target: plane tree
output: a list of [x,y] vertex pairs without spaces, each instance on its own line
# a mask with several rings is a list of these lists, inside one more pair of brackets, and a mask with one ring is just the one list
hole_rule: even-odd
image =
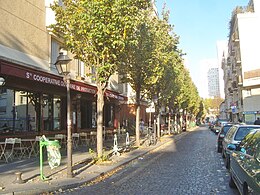
[[142,15],[142,10],[148,9],[151,5],[150,1],[146,0],[133,0],[129,1],[121,0],[76,0],[63,0],[62,6],[58,1],[51,6],[55,14],[56,23],[50,27],[53,27],[53,32],[62,37],[64,41],[64,47],[73,54],[75,58],[83,62],[84,64],[92,69],[94,73],[87,76],[92,76],[95,80],[97,88],[97,153],[98,157],[101,157],[103,152],[103,143],[102,134],[103,118],[104,96],[108,85],[109,79],[113,74],[117,72],[122,59],[120,57],[125,50],[125,46],[129,39],[131,40],[136,29],[136,24]]
[[136,145],[140,147],[140,135],[139,131],[140,111],[141,102],[146,98],[149,91],[157,79],[157,78],[160,73],[160,68],[157,63],[154,63],[154,55],[156,48],[156,39],[155,35],[157,30],[155,25],[158,19],[151,13],[155,12],[151,9],[149,10],[145,10],[142,12],[142,16],[137,22],[136,28],[134,33],[132,37],[126,43],[124,55],[122,55],[123,62],[120,67],[119,71],[122,76],[122,82],[129,83],[135,93],[136,115],[136,125],[135,129],[136,135]]

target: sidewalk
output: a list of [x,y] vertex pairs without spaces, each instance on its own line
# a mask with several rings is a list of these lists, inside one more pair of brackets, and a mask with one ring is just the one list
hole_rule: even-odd
[[[99,177],[114,170],[119,167],[124,165],[137,158],[144,155],[149,152],[156,149],[165,144],[170,142],[179,140],[183,136],[185,136],[188,132],[194,129],[192,129],[182,133],[181,134],[168,136],[168,135],[163,136],[159,142],[154,146],[149,146],[147,147],[143,145],[139,148],[135,149],[132,148],[129,152],[122,153],[120,156],[115,155],[111,157],[109,162],[100,164],[93,164],[91,155],[88,151],[88,147],[81,147],[79,150],[73,151],[73,168],[74,178],[66,178],[67,171],[66,166],[66,156],[62,155],[62,159],[61,164],[58,168],[51,170],[46,159],[44,163],[43,170],[44,175],[52,179],[48,181],[42,181],[40,178],[39,162],[39,158],[32,158],[23,160],[15,161],[11,163],[0,163],[0,194],[22,194],[26,195],[33,194],[39,194],[44,192],[48,192],[66,189],[76,187],[84,183],[90,182]],[[22,184],[15,184],[12,182],[16,180],[15,172],[19,171],[22,172],[22,179],[26,182]],[[123,143],[118,143],[119,147]],[[104,147],[106,147],[106,143],[104,143]],[[110,149],[110,154],[112,151]]]

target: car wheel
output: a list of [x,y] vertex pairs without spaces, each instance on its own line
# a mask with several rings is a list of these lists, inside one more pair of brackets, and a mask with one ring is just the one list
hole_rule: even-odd
[[243,195],[248,195],[249,194],[248,191],[248,187],[246,183],[243,185]]
[[232,188],[236,188],[236,186],[233,179],[231,174],[230,174],[229,187]]
[[222,156],[223,160],[225,157],[224,153],[224,149],[222,147]]
[[227,156],[226,155],[225,162],[225,167],[228,169],[230,169],[230,158]]
[[222,152],[222,147],[221,149],[218,145],[217,150],[217,152],[220,153]]

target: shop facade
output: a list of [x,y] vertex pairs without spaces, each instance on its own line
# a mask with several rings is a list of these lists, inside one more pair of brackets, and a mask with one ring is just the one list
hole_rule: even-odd
[[[0,60],[0,77],[5,81],[1,87],[0,104],[0,134],[4,135],[17,134],[27,134],[27,132],[33,134],[50,134],[60,132],[66,133],[67,101],[66,97],[67,93],[66,89],[66,85],[62,77],[54,74],[13,63],[5,60]],[[96,129],[96,94],[97,90],[95,86],[74,80],[71,80],[70,88],[71,98],[71,106],[72,132],[89,131],[87,130]],[[103,127],[112,128],[116,125],[115,121],[119,121],[118,118],[117,110],[119,102],[124,102],[127,98],[107,89],[105,96],[104,116]],[[114,125],[111,126],[110,121],[113,121]]]

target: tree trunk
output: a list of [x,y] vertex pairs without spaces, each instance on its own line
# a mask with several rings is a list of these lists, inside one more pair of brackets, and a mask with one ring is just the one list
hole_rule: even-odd
[[137,105],[136,110],[136,146],[139,147],[140,145],[140,105]]
[[171,125],[172,127],[171,120],[171,116],[169,112],[168,119],[168,135],[172,134],[171,133]]
[[104,97],[104,92],[101,85],[97,85],[98,92],[97,93],[97,156],[98,158],[102,157],[103,153],[103,120],[103,115]]
[[136,95],[136,146],[139,147],[140,145],[140,91],[137,90]]
[[161,134],[160,121],[160,114],[158,111],[157,120],[157,134],[158,140],[160,140]]

